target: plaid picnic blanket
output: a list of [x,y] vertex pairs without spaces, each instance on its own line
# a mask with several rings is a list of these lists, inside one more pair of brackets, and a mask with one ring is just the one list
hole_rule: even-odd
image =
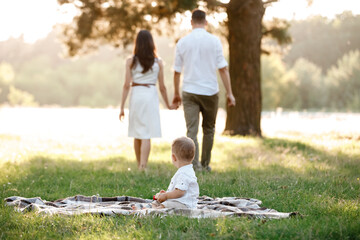
[[186,216],[192,218],[213,218],[227,216],[244,216],[258,218],[267,218],[274,219],[287,218],[298,214],[294,212],[279,212],[273,209],[261,207],[262,202],[256,199],[248,198],[231,197],[213,198],[206,196],[199,197],[198,202],[197,209],[172,209],[168,208],[160,209],[151,208],[151,203],[153,200],[127,196],[107,197],[77,195],[54,201],[48,201],[44,200],[39,197],[27,198],[16,196],[9,197],[4,200],[6,205],[14,207],[17,211],[25,213],[25,212],[34,211],[41,214],[54,215],[52,214],[69,215],[94,214],[104,216],[129,215],[142,216],[156,216],[179,215]]

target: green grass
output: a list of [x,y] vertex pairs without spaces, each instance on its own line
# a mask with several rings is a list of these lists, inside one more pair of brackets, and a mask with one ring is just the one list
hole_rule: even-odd
[[[263,201],[263,206],[285,212],[298,211],[303,216],[279,220],[267,220],[230,217],[214,219],[189,219],[185,217],[143,217],[121,216],[117,217],[79,216],[70,217],[58,216],[41,216],[34,213],[21,214],[16,212],[11,208],[0,205],[0,239],[241,239],[360,239],[360,138],[331,134],[324,136],[291,136],[284,138],[257,138],[216,136],[212,159],[213,173],[197,173],[200,189],[200,194],[215,197],[233,196],[257,198]],[[161,189],[167,187],[171,177],[176,171],[170,161],[170,142],[153,142],[148,171],[144,173],[137,171],[130,139],[110,145],[61,143],[52,141],[31,140],[15,136],[1,135],[0,140],[0,199],[15,195],[26,197],[38,196],[47,200],[54,200],[78,194],[86,195],[115,196],[127,195],[148,198]]]

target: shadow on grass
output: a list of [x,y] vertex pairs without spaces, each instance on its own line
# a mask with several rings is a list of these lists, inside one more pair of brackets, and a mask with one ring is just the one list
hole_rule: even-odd
[[[229,143],[215,143],[218,151],[222,151],[222,155],[233,165],[237,165],[240,169],[249,168],[248,159],[252,159],[252,164],[259,164],[261,169],[268,169],[272,171],[278,169],[286,170],[280,166],[285,166],[284,159],[288,162],[292,162],[298,165],[298,169],[304,167],[303,176],[310,176],[315,172],[326,172],[331,175],[343,175],[356,176],[360,171],[360,154],[356,152],[353,154],[347,154],[340,152],[329,151],[309,145],[300,141],[296,141],[287,139],[271,138],[256,139],[252,138],[257,144],[250,145],[240,143],[230,148],[228,147]],[[318,167],[323,163],[323,168]],[[280,170],[275,172],[281,172]]]
[[284,153],[285,150],[287,154],[291,154],[305,157],[305,160],[316,163],[317,162],[325,162],[336,170],[331,173],[335,174],[337,172],[341,174],[357,175],[360,171],[360,158],[359,154],[355,154],[351,155],[343,153],[337,153],[321,150],[308,144],[299,141],[295,141],[286,139],[272,138],[263,138],[263,146],[270,151],[273,151],[279,153]]
[[3,189],[1,194],[2,198],[14,195],[22,196],[26,197],[39,196],[47,200],[52,200],[78,194],[87,195],[98,195],[103,196],[122,195],[137,196],[147,198],[152,198],[152,194],[160,188],[166,188],[173,172],[168,171],[173,168],[170,163],[151,163],[151,171],[145,172],[138,171],[135,162],[129,161],[123,157],[116,157],[100,159],[79,161],[73,159],[55,158],[40,156],[35,156],[26,162],[19,164],[5,163],[3,168],[8,170],[7,174],[7,178],[2,178],[0,182]]
[[[229,168],[219,172],[215,167],[212,173],[197,173],[201,194],[213,197],[234,196],[252,197],[263,199],[267,193],[288,193],[290,189],[307,190],[311,189],[318,194],[325,192],[333,196],[345,199],[354,199],[353,188],[359,189],[358,185],[353,186],[348,182],[354,182],[359,171],[359,159],[345,155],[339,156],[320,150],[301,142],[282,139],[274,139],[266,138],[257,140],[260,144],[253,146],[241,146],[234,144],[229,148],[222,147],[225,143],[216,143],[215,148],[222,151],[222,155],[227,157]],[[34,156],[29,160],[20,164],[7,163],[3,166],[7,176],[0,179],[3,190],[1,198],[17,195],[28,197],[39,196],[47,200],[53,200],[78,194],[108,196],[125,195],[149,198],[161,189],[166,189],[172,176],[176,171],[175,167],[167,160],[149,162],[149,170],[145,172],[138,172],[135,161],[123,156],[80,161],[76,159],[44,156]],[[304,164],[304,171],[284,166],[280,160],[288,157],[303,158],[298,164]],[[170,152],[168,146],[160,145],[155,145],[152,150],[153,154],[159,153],[165,159]],[[331,168],[320,170],[314,166],[320,162],[326,162]],[[257,159],[259,155],[270,154],[271,163]],[[260,167],[251,167],[247,161],[251,157]]]
[[[8,236],[22,233],[18,229],[26,229],[29,238],[42,231],[44,224],[54,236],[79,236],[77,232],[94,237],[93,233],[110,234],[109,239],[113,236],[131,236],[135,238],[156,238],[160,235],[181,239],[188,233],[200,240],[213,236],[220,238],[238,238],[241,234],[248,233],[244,238],[279,238],[279,232],[290,239],[299,238],[298,233],[303,234],[301,238],[346,238],[358,234],[358,224],[355,220],[360,213],[357,207],[360,188],[355,179],[359,161],[356,157],[348,155],[338,156],[297,141],[264,138],[255,140],[257,144],[247,145],[216,142],[215,149],[228,162],[224,171],[215,166],[212,173],[203,172],[197,173],[200,190],[200,194],[215,197],[233,196],[255,198],[263,201],[263,206],[284,212],[298,211],[307,217],[303,220],[297,219],[288,219],[280,221],[263,222],[233,219],[208,219],[201,221],[176,217],[172,218],[146,218],[142,219],[122,217],[98,220],[86,217],[80,220],[68,218],[44,219],[39,217],[35,227],[29,227],[26,219],[1,207],[0,211],[10,216],[0,219],[7,226],[2,229],[8,232]],[[5,163],[0,174],[1,199],[15,195],[26,197],[38,196],[49,201],[79,194],[85,195],[116,196],[126,195],[151,199],[154,193],[166,188],[176,169],[167,159],[169,152],[169,147],[154,145],[152,151],[161,161],[149,161],[149,170],[145,172],[138,172],[133,156],[115,156],[82,161],[66,157],[40,155],[31,157],[26,163]],[[304,165],[304,172],[283,164],[288,158],[303,158],[299,163]],[[323,162],[333,167],[329,169],[319,170],[316,165]],[[252,167],[249,162],[259,164]],[[268,163],[266,157],[273,158]]]
[[198,177],[202,183],[203,194],[214,196],[220,196],[215,193],[221,193],[221,196],[238,196],[258,198],[267,204],[279,206],[286,206],[279,203],[279,199],[285,200],[289,206],[295,206],[303,205],[304,200],[320,204],[324,199],[358,201],[358,194],[360,191],[360,183],[358,179],[360,170],[360,159],[357,153],[349,155],[343,153],[339,154],[321,149],[302,142],[284,139],[272,138],[266,138],[262,139],[249,139],[257,144],[245,144],[240,143],[229,148],[228,142],[217,142],[216,147],[224,158],[217,166],[225,166],[223,171],[216,172],[216,170],[210,174],[200,174]]
[[[227,160],[226,164],[230,166],[223,171],[218,171],[215,167],[212,173],[197,173],[201,193],[212,197],[235,196],[251,197],[263,199],[267,193],[287,193],[290,189],[307,190],[311,189],[318,194],[326,193],[332,196],[347,199],[353,199],[354,195],[353,189],[359,189],[358,185],[354,186],[348,183],[355,182],[359,169],[359,159],[346,155],[339,156],[318,149],[302,142],[283,139],[264,138],[255,140],[259,143],[253,146],[245,146],[218,142],[215,146]],[[7,163],[3,166],[8,178],[0,178],[0,183],[3,189],[1,198],[13,195],[28,197],[39,196],[47,200],[52,200],[78,194],[87,195],[98,194],[102,196],[127,195],[148,198],[161,189],[166,189],[172,176],[177,171],[170,161],[165,160],[170,153],[169,147],[161,144],[153,146],[152,154],[161,156],[161,161],[150,161],[148,172],[138,172],[135,160],[129,161],[133,157],[122,156],[80,161],[75,159],[52,156],[35,156],[21,164]],[[288,167],[282,163],[291,157],[302,160],[297,162],[301,169]],[[325,162],[330,168],[320,169],[315,165]],[[263,155],[272,160],[261,159]],[[251,165],[255,163],[255,168]]]
[[[233,166],[220,172],[215,168],[212,173],[197,173],[201,194],[213,197],[236,196],[251,197],[270,202],[289,193],[309,191],[317,195],[324,194],[344,199],[352,199],[356,196],[355,189],[359,189],[358,185],[354,186],[349,185],[349,181],[355,180],[359,162],[349,156],[343,156],[348,164],[340,164],[340,160],[334,161],[337,157],[300,142],[281,139],[260,139],[259,146],[245,147],[234,145],[228,149],[222,148],[222,143],[217,143],[216,148],[222,149],[223,155],[230,159],[228,164]],[[149,170],[145,172],[139,172],[135,162],[124,156],[80,161],[75,159],[56,157],[35,156],[20,165],[9,163],[4,164],[4,169],[8,169],[7,178],[0,178],[0,183],[3,189],[1,198],[17,195],[28,197],[39,196],[47,200],[53,200],[78,194],[87,195],[113,196],[126,195],[147,198],[151,199],[154,193],[162,189],[166,189],[172,176],[176,171],[175,167],[168,161],[164,160],[160,162],[149,162]],[[293,155],[302,157],[305,170],[301,171],[288,167],[283,166],[276,158],[280,159],[286,150],[285,157]],[[271,154],[272,162],[269,164],[256,159],[256,154]],[[330,169],[320,170],[311,166],[322,161],[334,166]],[[163,146],[154,145],[153,154],[158,151],[162,154],[170,149]],[[260,167],[253,167],[244,161],[250,157],[254,159]]]

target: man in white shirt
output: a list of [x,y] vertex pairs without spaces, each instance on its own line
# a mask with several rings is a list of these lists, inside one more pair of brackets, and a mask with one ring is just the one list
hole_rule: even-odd
[[[174,66],[174,80],[175,90],[173,102],[177,107],[183,102],[184,112],[187,129],[187,136],[195,142],[196,148],[195,157],[193,163],[195,170],[212,170],[209,166],[215,130],[215,124],[218,106],[218,97],[219,87],[218,85],[216,71],[219,70],[220,76],[225,87],[228,106],[235,106],[235,100],[231,88],[229,72],[227,68],[228,65],[223,55],[222,46],[219,39],[205,30],[207,24],[205,12],[196,8],[192,14],[192,18],[191,22],[193,30],[190,34],[180,39],[176,46],[176,50]],[[201,113],[203,119],[202,123],[203,133],[201,165],[199,161],[199,147],[197,137],[199,122],[199,113]],[[182,92],[182,99],[180,96],[180,76],[183,69],[184,73]]]

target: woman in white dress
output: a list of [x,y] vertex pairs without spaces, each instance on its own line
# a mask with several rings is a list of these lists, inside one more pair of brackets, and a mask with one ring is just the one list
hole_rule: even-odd
[[156,82],[159,81],[159,89],[167,108],[171,108],[168,101],[166,88],[164,83],[163,64],[161,60],[157,58],[155,45],[151,33],[146,30],[141,30],[138,34],[136,38],[133,56],[126,61],[125,84],[124,82],[119,118],[122,122],[124,118],[124,106],[131,87],[129,107],[129,121],[128,136],[134,138],[134,148],[138,166],[140,170],[146,169],[151,146],[150,138],[161,137],[161,132],[159,106],[159,100],[156,88]]

